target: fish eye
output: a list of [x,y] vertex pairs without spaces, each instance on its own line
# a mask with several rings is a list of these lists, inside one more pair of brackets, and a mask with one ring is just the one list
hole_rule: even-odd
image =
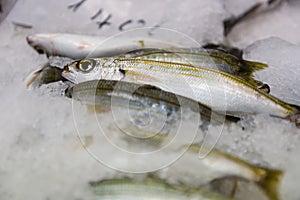
[[77,65],[78,69],[82,71],[83,72],[87,72],[91,71],[94,67],[95,65],[95,61],[93,60],[82,60],[78,62]]

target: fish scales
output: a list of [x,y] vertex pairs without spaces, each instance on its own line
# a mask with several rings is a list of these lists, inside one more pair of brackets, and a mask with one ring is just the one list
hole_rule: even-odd
[[207,190],[203,188],[195,188],[189,187],[185,185],[171,185],[161,180],[152,178],[146,178],[145,180],[139,181],[127,178],[122,179],[118,179],[104,180],[98,182],[94,182],[90,183],[94,192],[99,199],[115,199],[146,200],[150,200],[157,199],[157,200],[171,199],[186,200],[184,199],[193,200],[227,200],[231,199],[216,193]]
[[[262,113],[277,117],[288,118],[298,113],[298,109],[260,90],[244,80],[230,74],[221,71],[199,66],[196,68],[192,65],[186,64],[130,58],[118,58],[111,57],[109,58],[99,58],[76,61],[66,66],[62,74],[67,79],[75,83],[96,79],[117,80],[141,84],[149,84],[170,92],[192,99],[206,105],[215,111],[228,113],[232,115],[253,114]],[[90,63],[88,70],[82,68],[81,66],[85,61]],[[298,119],[295,119],[297,125]]]
[[[212,107],[212,109],[219,110],[218,107],[223,105],[223,100],[227,101],[226,105],[226,109],[231,112],[243,112],[264,113],[264,112],[277,115],[281,117],[286,117],[289,113],[293,113],[294,109],[269,95],[264,94],[263,92],[253,87],[244,81],[235,77],[225,73],[211,69],[203,68],[194,68],[193,66],[178,64],[157,61],[120,59],[115,61],[123,70],[127,70],[130,75],[131,71],[135,74],[149,74],[150,72],[153,78],[151,83],[166,90],[169,88],[164,85],[171,80],[177,81],[179,84],[175,84],[171,81],[171,86],[174,92],[201,102]],[[142,83],[147,83],[142,78],[142,76],[133,76],[135,77],[126,80],[133,80]],[[205,93],[213,92],[217,94],[212,97],[216,99],[210,99]],[[195,94],[196,95],[191,95],[189,90],[186,90],[186,86],[190,87]],[[215,101],[216,105],[211,105],[211,101]],[[179,83],[186,82],[186,84],[181,84]],[[185,78],[179,78],[183,76]]]

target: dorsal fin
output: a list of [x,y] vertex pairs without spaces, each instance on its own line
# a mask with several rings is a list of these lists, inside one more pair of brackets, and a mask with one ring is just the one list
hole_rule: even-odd
[[264,63],[256,62],[245,60],[241,60],[242,65],[240,67],[239,65],[239,70],[237,74],[239,77],[245,80],[249,83],[255,86],[259,86],[263,85],[263,83],[254,79],[253,73],[257,71],[259,71],[268,67],[268,65]]

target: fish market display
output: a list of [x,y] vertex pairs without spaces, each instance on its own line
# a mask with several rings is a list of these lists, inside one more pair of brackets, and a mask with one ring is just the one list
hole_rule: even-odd
[[209,191],[204,188],[194,188],[184,185],[171,185],[161,180],[149,177],[139,181],[127,178],[119,179],[103,180],[96,182],[91,182],[90,184],[94,193],[97,197],[97,199],[103,199],[117,200],[121,199],[140,200],[150,200],[154,199],[161,200],[169,199],[192,200],[227,200],[231,199],[219,194]]
[[31,0],[0,0],[0,58],[1,62],[0,85],[1,96],[0,145],[0,200],[166,200],[300,200],[300,84],[299,80],[300,70],[300,0],[196,0],[192,1],[82,0],[43,1]]
[[[205,184],[214,180],[227,177],[234,177],[236,178],[254,182],[263,190],[270,200],[279,200],[278,188],[283,172],[279,170],[273,169],[269,169],[255,166],[249,163],[228,154],[219,151],[215,149],[209,152],[209,153],[206,157],[201,159],[197,157],[200,151],[200,150],[205,151],[205,147],[195,144],[189,147],[187,152],[176,162],[168,168],[163,172],[165,176],[172,177],[176,174],[182,174],[180,182],[187,182],[191,180],[199,185],[200,184]],[[186,167],[182,168],[184,166],[195,166],[192,168]],[[194,172],[196,168],[197,173]]]
[[299,124],[298,108],[283,102],[276,98],[260,90],[243,80],[239,78],[223,72],[209,68],[201,67],[196,68],[192,65],[158,61],[128,58],[118,58],[110,57],[108,58],[103,58],[87,59],[73,62],[65,67],[62,76],[72,82],[77,83],[95,79],[122,80],[129,82],[152,85],[173,93],[184,96],[202,103],[217,111],[230,113],[232,115],[260,113],[268,114],[271,116],[288,119]]

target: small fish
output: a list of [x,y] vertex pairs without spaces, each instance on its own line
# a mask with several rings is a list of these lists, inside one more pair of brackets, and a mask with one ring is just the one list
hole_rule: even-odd
[[224,112],[234,116],[239,116],[242,114],[257,114],[262,113],[296,122],[297,127],[300,123],[299,106],[290,105],[260,90],[242,79],[221,71],[198,66],[197,69],[192,65],[168,62],[156,61],[131,58],[117,58],[110,57],[108,58],[100,58],[80,60],[65,66],[61,76],[74,83],[77,83],[89,80],[98,80],[102,79],[111,80],[121,80],[135,83],[152,85],[162,89],[194,100],[208,106],[213,110],[219,112]]
[[228,53],[224,51],[214,49],[194,48],[174,48],[172,49],[140,49],[129,52],[123,55],[126,58],[135,58],[139,59],[159,61],[180,63],[184,64],[188,64],[192,65],[196,67],[204,67],[222,71],[241,78],[250,83],[256,86],[264,85],[253,78],[253,72],[261,70],[267,67],[268,65],[263,63],[255,62],[244,60]]
[[200,154],[200,150],[204,151],[208,150],[206,148],[197,144],[189,145],[187,152],[180,158],[170,166],[167,170],[162,172],[166,177],[172,177],[176,174],[177,177],[183,177],[179,180],[177,180],[185,183],[190,181],[194,182],[198,185],[206,184],[214,180],[231,177],[245,180],[253,182],[257,184],[264,192],[268,196],[270,200],[279,200],[278,187],[283,173],[281,170],[264,168],[265,167],[258,167],[231,155],[220,151],[216,149],[212,149],[206,157],[202,158],[196,157]]
[[123,38],[117,37],[109,41],[108,38],[104,37],[85,35],[70,34],[58,33],[40,33],[38,34],[28,35],[26,39],[28,44],[34,48],[37,52],[41,54],[45,54],[48,56],[56,56],[67,57],[75,59],[82,59],[88,57],[112,56],[117,55],[131,51],[135,49],[146,48],[168,48],[175,47],[174,44],[169,43],[158,40],[146,38]]
[[143,180],[136,180],[128,178],[118,179],[113,179],[103,180],[96,182],[90,182],[90,185],[97,198],[103,200],[107,199],[114,200],[123,200],[127,199],[134,200],[163,200],[167,199],[180,200],[227,200],[232,199],[221,195],[217,193],[212,192],[204,188],[193,188],[183,184],[179,185],[172,185],[167,183],[162,180],[154,178],[148,177]]
[[181,105],[182,105],[194,112],[200,112],[202,120],[207,123],[211,121],[217,123],[223,123],[223,120],[219,120],[225,118],[227,122],[237,122],[239,118],[228,116],[226,116],[218,118],[221,114],[215,113],[213,116],[210,108],[204,105],[187,98],[164,91],[154,86],[137,84],[122,81],[104,80],[94,80],[80,83],[68,88],[65,93],[66,96],[83,103],[83,104],[95,106],[101,111],[110,111],[112,104],[110,99],[114,98],[114,106],[126,107],[127,105],[130,110],[134,110],[140,112],[147,110],[160,116],[160,114],[165,114],[169,116],[173,113],[180,111]]

